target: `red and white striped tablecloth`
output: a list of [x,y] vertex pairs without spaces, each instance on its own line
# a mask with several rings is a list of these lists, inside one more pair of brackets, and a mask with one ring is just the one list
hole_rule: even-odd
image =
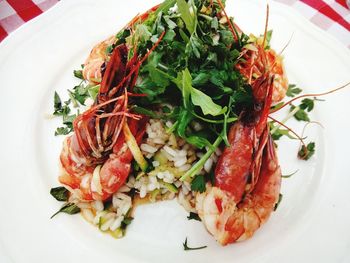
[[[274,0],[290,6],[298,11],[313,23],[334,36],[350,48],[350,0]],[[13,31],[17,28],[31,19],[39,15],[56,4],[60,0],[0,0],[0,42]]]

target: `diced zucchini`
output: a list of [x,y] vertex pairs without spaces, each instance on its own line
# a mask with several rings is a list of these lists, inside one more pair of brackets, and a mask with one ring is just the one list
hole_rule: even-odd
[[120,228],[115,229],[117,230],[111,231],[110,232],[110,233],[113,237],[118,239],[124,236],[124,230]]
[[160,151],[158,152],[154,155],[154,160],[159,162],[160,165],[164,165],[167,164],[168,160],[166,156]]
[[157,199],[158,194],[160,193],[160,189],[157,189],[153,190],[149,196],[149,200],[152,202],[155,202]]
[[148,164],[143,155],[139,147],[135,138],[131,132],[126,122],[123,126],[123,132],[126,139],[126,142],[135,160],[138,164],[140,167],[142,171],[146,171],[148,166]]
[[178,188],[173,184],[168,183],[164,182],[163,181],[163,185],[170,191],[174,193],[178,193]]

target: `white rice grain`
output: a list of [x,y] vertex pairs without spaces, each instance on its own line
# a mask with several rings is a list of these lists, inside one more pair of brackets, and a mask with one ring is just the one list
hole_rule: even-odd
[[211,169],[213,164],[213,160],[210,158],[205,162],[204,166],[204,170],[208,173],[209,173]]
[[107,231],[114,222],[116,220],[113,218],[109,218],[111,219],[108,219],[105,223],[101,225],[100,229],[103,231]]
[[157,137],[153,139],[153,143],[158,144],[164,145],[165,144],[165,140],[162,138]]
[[128,185],[124,185],[120,187],[118,191],[118,192],[125,193],[130,191],[131,190],[130,187],[126,186]]
[[122,221],[124,220],[124,216],[121,216],[117,217],[114,221],[112,225],[111,223],[110,230],[113,231],[114,231],[121,226]]
[[90,209],[91,208],[91,204],[87,202],[79,202],[75,204],[81,209]]
[[94,217],[95,217],[91,210],[89,209],[81,209],[81,212],[83,216],[88,222],[93,223],[94,221]]
[[160,165],[159,161],[153,161],[152,164],[154,167],[158,167]]
[[189,164],[185,164],[183,165],[178,168],[180,170],[178,171],[184,172],[190,169],[191,167],[191,165]]
[[168,171],[165,171],[164,173],[164,177],[163,181],[167,183],[173,183],[174,179],[174,175]]
[[182,184],[182,182],[178,180],[179,181],[175,181],[174,184],[178,189]]
[[144,184],[142,184],[140,188],[140,198],[144,198],[147,194],[147,186]]
[[141,148],[142,151],[149,153],[154,153],[158,150],[157,148],[152,146],[148,144],[141,144],[140,148]]
[[218,148],[215,150],[215,154],[218,156],[220,156],[222,154],[222,150],[221,152],[220,148]]
[[174,160],[174,166],[176,167],[180,167],[186,164],[187,163],[187,159],[186,157],[182,157],[180,158],[176,158],[178,159]]
[[167,153],[173,157],[177,156],[177,152],[173,149],[167,145],[166,144],[163,148]]
[[95,201],[90,204],[95,208],[96,212],[98,212],[103,211],[104,207],[103,202],[101,201]]

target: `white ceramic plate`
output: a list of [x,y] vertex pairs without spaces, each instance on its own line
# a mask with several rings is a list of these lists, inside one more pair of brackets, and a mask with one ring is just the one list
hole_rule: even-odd
[[[125,238],[118,240],[101,233],[78,216],[59,215],[53,220],[48,219],[61,205],[49,195],[50,188],[58,185],[58,158],[63,138],[52,136],[59,120],[46,120],[45,115],[52,112],[54,89],[62,93],[68,88],[72,88],[76,82],[72,73],[84,60],[93,45],[117,31],[138,12],[144,11],[156,4],[157,0],[141,1],[85,0],[66,1],[59,3],[52,9],[22,27],[0,44],[1,115],[0,144],[1,184],[0,195],[1,205],[0,228],[0,262],[27,262],[224,262],[350,262],[350,174],[348,169],[350,150],[349,136],[350,92],[346,90],[327,97],[327,101],[318,103],[312,117],[323,124],[324,129],[311,125],[307,132],[310,140],[316,141],[317,153],[309,162],[299,161],[296,157],[298,142],[284,140],[279,143],[279,153],[283,174],[299,170],[292,178],[283,180],[282,192],[284,197],[280,207],[250,241],[223,247],[218,245],[199,222],[188,221],[184,210],[175,202],[165,202],[139,207]],[[287,71],[292,83],[296,83],[308,92],[320,92],[339,86],[350,80],[350,53],[344,46],[318,29],[292,10],[279,4],[270,3],[270,27],[274,30],[273,47],[280,51],[294,33],[291,42],[284,54]],[[230,0],[227,9],[229,13],[236,16],[237,23],[247,32],[262,33],[264,28],[265,5],[263,1]],[[186,236],[191,246],[208,245],[205,250],[185,252],[181,246]],[[301,133],[302,125],[292,121],[288,124]]]

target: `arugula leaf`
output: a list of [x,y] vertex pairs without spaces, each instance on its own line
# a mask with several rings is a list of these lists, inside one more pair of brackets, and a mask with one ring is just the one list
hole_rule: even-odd
[[175,5],[176,1],[177,0],[165,0],[159,7],[155,12],[155,15],[158,15],[160,12],[167,13],[169,9]]
[[190,220],[194,220],[201,221],[201,220],[199,216],[197,213],[190,212],[189,215],[188,217],[187,215],[187,219]]
[[192,181],[191,185],[191,189],[192,191],[196,191],[201,193],[205,191],[206,189],[205,180],[203,175],[197,175]]
[[298,153],[298,157],[303,160],[307,160],[311,158],[314,155],[315,151],[315,142],[309,142],[306,147],[303,145]]
[[100,85],[97,85],[93,86],[88,87],[88,90],[87,88],[89,96],[95,101],[98,94],[99,93]]
[[177,26],[177,25],[174,21],[169,18],[169,16],[163,16],[164,19],[167,24],[168,28],[171,30],[175,29]]
[[206,248],[208,246],[193,247],[189,247],[187,243],[187,236],[184,243],[183,242],[183,247],[185,251],[193,250],[197,250]]
[[62,212],[65,213],[69,214],[71,215],[76,214],[80,212],[80,209],[76,204],[72,203],[66,203],[66,204],[62,206],[60,210],[53,214],[50,219],[51,219],[58,214]]
[[169,30],[165,33],[165,34],[163,38],[163,40],[169,42],[173,41],[176,35],[175,31],[171,29]]
[[145,24],[137,24],[136,27],[135,31],[134,36],[138,41],[146,42],[147,41],[151,38],[152,34],[150,32],[148,28]]
[[[176,1],[177,3],[178,9],[180,13],[182,20],[185,22],[187,30],[189,31],[191,35],[195,32],[196,22],[196,15],[193,15],[191,14],[189,5],[187,4],[185,0],[178,0]],[[194,8],[193,4],[191,7]]]
[[291,84],[288,87],[288,89],[286,93],[286,96],[290,97],[294,97],[302,92],[302,89],[301,89],[297,87],[295,86],[297,85]]
[[211,146],[211,143],[205,138],[200,136],[194,135],[190,136],[188,136],[185,138],[187,142],[195,146],[200,149],[202,149],[206,146]]
[[195,56],[195,57],[199,59],[201,56],[201,55],[200,51],[204,49],[203,48],[202,42],[197,36],[193,34],[193,36],[192,34],[189,41],[189,45],[187,45],[187,50],[190,54],[192,52]]
[[221,106],[213,102],[212,98],[207,95],[198,89],[192,88],[191,92],[191,96],[192,102],[195,105],[200,107],[201,108],[204,115],[208,115],[209,114],[213,116],[217,116],[223,114],[227,111],[227,107],[222,108]]
[[193,117],[193,116],[190,111],[186,110],[188,109],[181,108],[181,109],[178,120],[177,131],[178,135],[183,138],[186,138],[186,130],[190,122],[192,121]]
[[219,26],[218,19],[216,16],[211,20],[211,27],[212,29],[217,30]]
[[69,191],[64,187],[54,187],[56,188],[51,188],[50,193],[56,200],[61,201],[68,201],[69,193]]
[[185,108],[189,109],[190,107],[190,97],[192,89],[193,89],[192,84],[192,77],[187,67],[186,69],[181,72],[178,73],[176,80],[176,82],[175,82],[180,89],[182,93],[183,99],[183,103]]

